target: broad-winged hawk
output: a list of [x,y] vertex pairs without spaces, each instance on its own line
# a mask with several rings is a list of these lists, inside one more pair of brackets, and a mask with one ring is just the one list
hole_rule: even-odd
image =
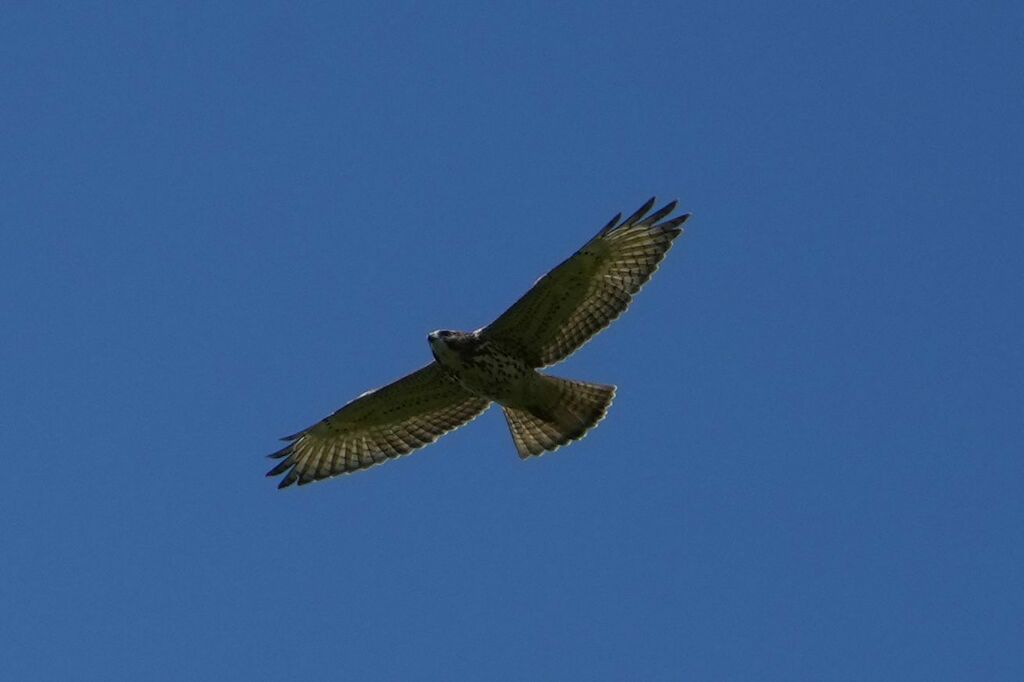
[[618,214],[576,253],[538,280],[528,292],[494,322],[473,332],[434,331],[427,338],[435,361],[382,388],[365,393],[314,425],[285,439],[290,444],[269,456],[283,460],[266,475],[283,475],[279,488],[357,471],[409,453],[476,418],[494,401],[502,406],[518,454],[522,458],[552,450],[580,438],[606,415],[616,387],[551,377],[536,371],[566,358],[625,311],[633,296],[653,274],[690,214],[665,219],[676,209],[675,201],[648,215],[656,200],[652,198],[624,221]]

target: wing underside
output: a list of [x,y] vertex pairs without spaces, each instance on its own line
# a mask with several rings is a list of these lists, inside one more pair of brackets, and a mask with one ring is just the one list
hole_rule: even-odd
[[648,215],[655,203],[653,197],[630,217],[621,221],[621,214],[612,219],[598,234],[569,258],[537,281],[531,289],[508,310],[482,331],[482,335],[501,340],[518,349],[534,367],[545,367],[566,358],[613,321],[627,309],[633,297],[651,277],[678,235],[689,213],[665,220],[676,208],[675,201]]
[[441,436],[469,422],[488,407],[489,401],[471,394],[454,381],[434,362],[395,382],[362,395],[311,427],[286,438],[291,443],[269,456],[283,460],[266,474],[272,476],[285,474],[278,487],[283,488],[295,483],[302,484],[363,469],[409,453],[437,440]]

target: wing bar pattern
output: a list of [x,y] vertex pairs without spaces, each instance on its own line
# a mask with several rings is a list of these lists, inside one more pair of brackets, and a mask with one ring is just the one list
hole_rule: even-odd
[[544,367],[563,360],[611,323],[627,309],[633,297],[652,276],[690,215],[684,214],[664,221],[676,208],[678,202],[672,201],[648,216],[656,201],[654,196],[624,221],[618,215],[603,227],[598,234],[568,259],[537,281],[533,287],[506,312],[482,331],[482,335],[502,340],[519,349],[534,367]]
[[383,388],[363,394],[314,426],[285,438],[290,443],[269,457],[283,460],[268,472],[267,477],[285,474],[278,487],[283,488],[296,483],[303,485],[313,481],[361,470],[409,453],[437,440],[441,436],[467,423],[486,410],[491,402],[469,393],[453,380],[434,362],[425,367]]

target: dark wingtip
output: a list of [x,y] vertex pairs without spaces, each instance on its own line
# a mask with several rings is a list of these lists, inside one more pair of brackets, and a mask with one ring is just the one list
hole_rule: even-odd
[[660,209],[643,220],[639,225],[646,226],[653,226],[660,220],[673,212],[678,204],[678,200],[672,200]]
[[269,477],[280,475],[286,471],[294,465],[294,462],[286,460],[281,462],[274,466],[271,470],[267,472],[266,476]]
[[267,457],[273,459],[280,459],[286,456],[290,453],[292,449],[292,445],[288,445],[281,449],[272,453],[268,454]]
[[684,224],[691,216],[691,213],[685,213],[671,220],[667,221],[661,224],[669,228],[677,228]]
[[656,201],[656,197],[653,196],[633,214],[622,223],[625,225],[631,225],[638,221],[651,210]]
[[620,220],[622,216],[621,212],[615,215],[599,232],[599,236],[605,234],[613,229],[617,225]]
[[288,487],[295,483],[298,477],[293,468],[279,483],[277,487],[280,490]]

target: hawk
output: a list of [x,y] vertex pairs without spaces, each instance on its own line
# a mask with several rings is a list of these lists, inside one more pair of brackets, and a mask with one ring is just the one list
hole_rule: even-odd
[[624,312],[634,296],[651,277],[691,214],[668,218],[676,208],[676,200],[651,214],[655,201],[653,197],[624,221],[619,213],[573,255],[538,280],[528,292],[492,323],[473,332],[437,330],[427,336],[434,360],[418,370],[382,388],[365,393],[314,425],[283,439],[290,444],[269,456],[281,460],[267,475],[283,475],[279,489],[361,470],[409,453],[470,422],[495,402],[501,405],[519,457],[525,458],[551,451],[581,438],[605,416],[615,394],[615,386],[571,380],[542,374],[537,371],[565,359]]

